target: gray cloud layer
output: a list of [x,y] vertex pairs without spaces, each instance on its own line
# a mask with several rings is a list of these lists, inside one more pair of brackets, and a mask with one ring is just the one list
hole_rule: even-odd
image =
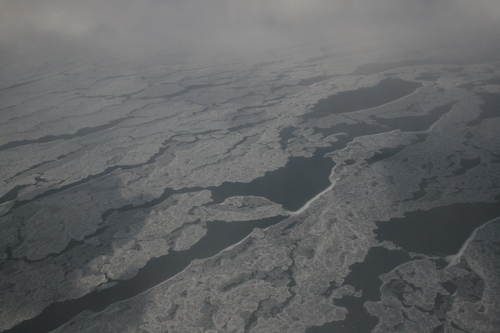
[[123,0],[0,0],[0,52],[11,50],[18,52],[77,47],[120,54],[143,55],[165,52],[221,52],[244,51],[252,49],[261,50],[277,46],[285,46],[307,42],[400,44],[417,48],[432,47],[483,48],[496,43],[496,33],[500,32],[500,1],[496,0],[263,0],[191,0],[177,1],[145,0],[141,1]]

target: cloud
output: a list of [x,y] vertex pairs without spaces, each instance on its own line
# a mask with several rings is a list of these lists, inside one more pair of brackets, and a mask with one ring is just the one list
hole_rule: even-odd
[[311,42],[405,44],[417,47],[439,47],[445,45],[486,47],[496,42],[496,34],[500,29],[500,1],[496,0],[257,0],[145,0],[141,1],[123,0],[98,1],[94,0],[0,0],[0,49],[35,50],[41,48],[81,47],[88,49],[135,55],[164,52],[242,52],[250,49],[265,50],[269,48]]
[[20,38],[30,34],[54,34],[63,37],[79,37],[89,32],[90,28],[94,25],[93,18],[92,7],[82,6],[78,6],[74,3],[66,4],[61,1],[41,1],[21,0],[19,1],[2,1],[0,4],[0,27],[3,32],[1,36],[2,40]]

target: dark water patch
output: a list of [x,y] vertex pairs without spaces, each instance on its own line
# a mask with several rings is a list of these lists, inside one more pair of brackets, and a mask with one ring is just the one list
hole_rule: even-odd
[[452,283],[453,282],[447,281],[442,283],[441,282],[442,287],[446,290],[447,290],[450,295],[454,294],[457,289],[457,286]]
[[388,158],[390,158],[398,154],[402,151],[408,146],[424,142],[426,141],[427,135],[424,135],[420,134],[414,139],[410,141],[412,142],[408,145],[402,145],[392,148],[382,148],[371,157],[367,159],[366,160],[367,164],[372,164]]
[[283,72],[281,73],[280,73],[277,75],[276,75],[275,79],[271,80],[272,81],[278,81],[286,77],[290,77],[289,76],[288,74],[284,74]]
[[20,191],[29,185],[18,185],[13,188],[0,198],[0,204],[15,200],[18,196],[19,191]]
[[344,285],[350,285],[363,292],[360,298],[365,301],[379,301],[381,295],[379,290],[382,285],[382,281],[378,278],[381,274],[388,273],[396,267],[408,261],[412,260],[407,252],[400,250],[389,250],[383,247],[372,247],[368,252],[363,262],[355,263],[348,268],[350,268],[350,272],[344,281]]
[[145,266],[141,268],[135,276],[128,280],[120,280],[113,286],[99,291],[95,291],[77,299],[54,303],[45,308],[38,316],[21,323],[9,330],[4,331],[4,333],[42,333],[49,332],[66,323],[83,311],[88,310],[95,312],[103,311],[111,304],[131,298],[161,283],[174,276],[183,270],[195,259],[202,259],[211,257],[228,247],[237,243],[246,237],[256,228],[266,228],[276,224],[286,218],[284,215],[264,219],[240,222],[231,222],[215,221],[207,222],[207,234],[188,250],[176,252],[172,250],[169,254],[156,258],[150,259]]
[[299,85],[306,86],[312,85],[312,84],[328,80],[336,76],[337,75],[323,75],[321,76],[317,76],[305,79],[303,79],[299,81]]
[[[257,122],[257,117],[252,121],[248,116],[246,120],[245,120],[243,116],[238,117],[234,117],[232,125],[236,125],[235,126],[227,128],[226,131],[229,132],[236,132],[249,128],[255,127],[275,119],[265,117],[266,113],[264,112],[256,112],[258,113],[254,113],[254,115],[263,115],[262,120],[258,121]],[[235,124],[240,123],[240,126]]]
[[493,79],[484,80],[483,83],[487,85],[500,85],[500,78],[491,78]]
[[[241,113],[232,119],[233,123],[237,118],[242,117],[248,117],[252,115],[256,115],[260,113],[264,113],[267,111],[260,111],[253,114],[249,113],[243,112],[242,111],[258,109],[263,109],[274,106],[275,105],[279,103],[268,103],[268,104],[249,106],[241,107],[236,110],[236,114]],[[283,99],[280,97],[278,98],[265,100],[264,102],[268,102]]]
[[[392,279],[386,284],[381,288],[381,292],[387,297],[387,294],[391,296],[395,296],[402,304],[406,304],[407,302],[405,298],[408,294],[414,293],[418,291],[422,291],[422,288],[416,286],[412,283],[403,279]],[[420,308],[414,304],[416,308]],[[424,312],[428,312],[426,309]]]
[[[271,93],[275,93],[277,91],[287,87],[305,86],[309,86],[319,82],[325,81],[337,76],[338,75],[321,75],[323,76],[318,76],[300,80],[296,85],[294,84],[285,84],[277,86],[272,86],[270,90]],[[333,89],[337,86],[332,86]]]
[[461,159],[460,162],[461,166],[460,169],[457,170],[453,172],[453,176],[456,176],[461,175],[467,172],[468,170],[473,168],[477,166],[481,163],[481,159],[479,156],[478,158],[472,159]]
[[482,111],[478,118],[468,123],[468,126],[475,126],[480,124],[483,120],[491,118],[495,118],[500,116],[500,93],[482,93],[478,94],[482,99],[484,101],[481,105],[481,109]]
[[335,280],[329,282],[329,286],[321,295],[327,298],[331,296],[334,291],[341,287],[341,285]]
[[378,151],[371,157],[365,160],[368,164],[372,164],[392,157],[396,155],[400,152],[405,148],[407,147],[406,145],[402,145],[397,147],[391,148],[383,148]]
[[291,230],[294,226],[298,224],[298,221],[295,221],[289,224],[289,225],[282,229],[282,231],[281,235],[283,235],[287,234],[287,231]]
[[376,239],[380,241],[390,241],[399,246],[407,251],[431,255],[437,255],[446,256],[456,254],[467,239],[475,229],[491,219],[500,216],[500,202],[493,203],[458,203],[447,206],[433,208],[427,211],[421,210],[405,213],[405,217],[401,218],[394,218],[386,222],[381,221],[377,222]]
[[496,164],[500,163],[500,154],[495,154],[491,153],[492,159],[491,158],[491,163]]
[[402,200],[402,202],[415,201],[420,199],[425,196],[428,192],[425,190],[429,184],[429,183],[433,183],[436,181],[437,177],[432,177],[430,178],[424,178],[419,184],[419,190],[412,193],[412,197],[404,200]]
[[415,80],[425,81],[429,81],[434,82],[438,80],[441,76],[441,74],[439,73],[434,73],[431,72],[427,73],[423,73],[421,74],[417,77],[415,77]]
[[279,138],[280,138],[279,142],[282,149],[286,149],[287,144],[289,139],[293,138],[294,137],[293,132],[298,129],[298,127],[292,126],[288,126],[281,129],[281,131],[279,133]]
[[388,127],[392,130],[399,129],[402,131],[406,131],[415,132],[424,131],[428,129],[442,117],[446,113],[450,112],[455,102],[453,102],[435,108],[425,115],[419,116],[411,116],[396,118],[384,118],[372,117],[380,124]]
[[452,309],[452,297],[449,295],[453,295],[457,291],[458,287],[450,281],[447,281],[440,284],[449,293],[446,295],[442,295],[444,294],[437,293],[434,299],[434,308],[429,312],[439,318],[443,318],[446,317],[446,313]]
[[[340,150],[346,147],[348,143],[352,142],[353,139],[358,136],[378,134],[381,133],[388,132],[388,129],[385,127],[360,122],[353,124],[347,124],[343,123],[328,128],[324,128],[314,127],[314,134],[322,133],[325,137],[328,136],[338,134],[336,137],[337,141],[331,143],[331,150],[333,151]],[[351,159],[352,163],[351,164],[355,163],[355,161]]]
[[[326,128],[314,127],[314,134],[321,133],[327,136],[335,134],[345,133],[349,140],[348,142],[352,141],[355,137],[360,136],[378,134],[388,132],[388,129],[385,127],[377,125],[373,125],[362,122],[360,122],[353,124],[349,124],[343,123]],[[338,143],[334,142],[335,149],[337,149]],[[339,137],[336,137],[340,140],[343,140]]]
[[[331,150],[333,151],[340,150],[346,147],[348,143],[352,142],[354,138],[358,136],[369,135],[377,134],[386,132],[389,130],[383,126],[372,125],[360,122],[361,123],[349,124],[345,124],[345,123],[333,126],[329,128],[322,128],[314,127],[314,134],[322,133],[325,137],[328,136],[338,134],[336,137],[337,141],[331,143]],[[356,162],[353,159],[351,163],[352,164]]]
[[388,273],[396,267],[413,259],[406,252],[398,250],[392,251],[382,247],[373,247],[368,252],[363,262],[354,264],[350,266],[350,272],[345,279],[344,284],[353,286],[358,290],[362,290],[362,297],[348,296],[344,297],[338,300],[334,300],[335,305],[345,307],[348,311],[345,319],[341,321],[337,321],[326,323],[321,326],[315,326],[305,330],[309,333],[328,333],[333,332],[338,333],[369,332],[375,327],[378,322],[377,318],[370,315],[364,306],[365,301],[376,301],[380,300],[380,289],[382,282],[379,278],[380,274]]
[[475,87],[479,87],[485,85],[500,85],[500,78],[494,78],[492,79],[491,79],[479,81],[481,83],[475,83],[471,82],[462,84],[457,87],[462,88],[463,88],[467,90],[471,90]]
[[393,69],[415,66],[434,64],[445,65],[451,66],[443,69],[450,72],[459,73],[464,70],[463,65],[479,64],[498,60],[498,51],[493,49],[489,50],[484,50],[481,52],[477,52],[471,48],[471,52],[451,53],[427,58],[419,60],[406,60],[393,62],[377,63],[370,63],[359,66],[353,71],[352,75],[370,75]]
[[244,332],[247,332],[255,326],[259,318],[264,318],[264,320],[269,319],[275,317],[281,313],[283,309],[283,305],[278,301],[274,298],[270,298],[259,301],[257,308],[250,316],[247,322],[244,327]]
[[[442,270],[446,268],[449,264],[449,260],[448,262],[445,258],[439,257],[438,258],[434,258],[430,259],[436,266],[436,267],[438,270]],[[429,258],[421,257],[421,259],[427,259]]]
[[393,69],[422,65],[432,63],[432,59],[428,58],[430,59],[401,61],[396,62],[376,63],[370,63],[361,65],[357,67],[352,73],[354,75],[370,75],[382,72]]
[[[486,85],[500,85],[500,78],[491,78],[493,79],[482,80],[474,82],[468,82],[457,86],[457,87],[470,91],[474,88],[476,87],[480,87]],[[468,76],[466,75],[461,75],[461,74],[457,76]]]
[[312,62],[316,62],[329,59],[334,58],[338,56],[337,54],[328,54],[326,55],[319,56],[311,58],[310,58],[304,61],[305,62],[307,63]]
[[438,325],[431,333],[440,333],[444,332],[444,325],[440,324],[442,325]]
[[[283,85],[273,86],[271,87],[269,91],[271,94],[271,95],[282,89],[286,88],[290,88],[292,89],[296,88],[301,84],[281,84]],[[284,95],[288,93],[289,92],[283,92],[279,94],[279,97],[271,99],[267,99],[269,100],[273,100],[282,99]]]
[[[342,123],[328,128],[314,127],[314,134],[320,133],[326,136],[338,134],[336,142],[331,143],[332,150],[338,150],[342,149],[357,136],[369,135],[385,133],[393,129],[377,125],[373,125],[361,122],[353,124]],[[412,140],[412,144],[414,144],[425,141],[427,134],[418,134],[416,139]],[[348,160],[345,164],[352,164],[356,162],[353,160]],[[390,151],[383,150],[381,154],[385,156]],[[398,150],[402,150],[405,146],[397,147]],[[343,133],[346,135],[339,135]],[[376,156],[380,158],[380,155]]]
[[215,203],[221,203],[226,199],[233,196],[257,196],[264,197],[274,202],[282,205],[286,210],[295,211],[302,207],[306,202],[325,189],[330,185],[329,177],[335,164],[330,158],[325,158],[324,155],[332,149],[331,148],[317,148],[312,158],[294,157],[290,158],[286,165],[274,171],[268,172],[263,176],[255,179],[249,183],[224,182],[218,187],[209,187],[207,189],[212,191],[212,198]]
[[38,144],[51,142],[59,140],[69,140],[77,137],[81,137],[101,131],[111,128],[123,121],[128,119],[128,117],[124,117],[112,121],[106,124],[98,126],[79,129],[76,133],[72,134],[54,135],[49,135],[38,139],[30,140],[13,141],[0,146],[0,151],[2,151],[18,147],[35,143]]
[[348,311],[348,312],[344,320],[325,323],[321,326],[315,326],[307,328],[305,333],[339,333],[370,332],[377,324],[379,320],[375,317],[370,315],[365,308],[361,299],[353,296],[344,296],[340,301],[335,301],[335,305],[345,307]]
[[439,293],[437,293],[434,299],[434,306],[432,310],[431,309],[431,314],[437,315],[439,318],[439,316],[436,312],[440,311],[444,304],[445,305],[447,303],[449,296],[447,295],[443,295]]
[[452,321],[451,320],[450,325],[451,327],[459,331],[466,333],[472,333],[470,332],[465,330],[458,325]]
[[458,86],[456,87],[470,91],[476,86],[474,83],[470,82],[469,83],[465,83]]
[[332,114],[340,114],[358,111],[375,107],[386,104],[390,102],[401,98],[413,92],[423,85],[417,82],[407,81],[396,78],[387,78],[372,87],[365,87],[355,90],[339,92],[324,99],[320,99],[317,103],[311,110],[311,112],[301,116],[306,119],[315,118],[322,118]]

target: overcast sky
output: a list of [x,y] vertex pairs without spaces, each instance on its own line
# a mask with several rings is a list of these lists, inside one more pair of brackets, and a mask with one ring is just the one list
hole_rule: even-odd
[[498,43],[500,28],[500,0],[225,0],[15,0],[0,0],[0,52],[9,53],[35,52],[44,49],[62,49],[75,47],[119,54],[142,55],[170,52],[238,52],[250,48],[259,50],[308,42],[343,43],[353,42],[410,45],[416,48],[433,47],[482,48]]

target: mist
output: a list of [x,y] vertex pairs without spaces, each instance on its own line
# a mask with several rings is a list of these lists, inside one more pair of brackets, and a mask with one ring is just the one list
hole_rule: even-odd
[[143,1],[119,0],[100,1],[92,0],[49,0],[45,1],[27,0],[1,0],[0,5],[0,51],[2,56],[25,54],[62,52],[75,49],[120,56],[137,57],[164,53],[221,54],[246,54],[307,43],[334,45],[356,44],[419,49],[474,49],[478,52],[488,49],[497,49],[499,43],[495,37],[500,28],[500,2],[496,0],[481,0],[472,2],[464,0],[336,0],[332,1],[320,0],[303,1],[299,0],[250,1],[196,0],[175,1],[147,0]]

